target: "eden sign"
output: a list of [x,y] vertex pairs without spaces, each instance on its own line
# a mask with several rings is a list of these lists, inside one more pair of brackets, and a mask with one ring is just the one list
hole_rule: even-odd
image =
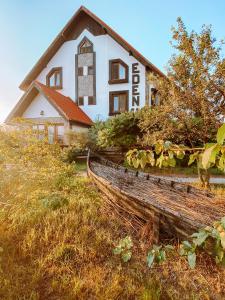
[[138,63],[133,63],[132,66],[132,103],[133,109],[136,105],[136,107],[140,105],[140,94],[139,90],[140,78],[140,70],[138,68]]

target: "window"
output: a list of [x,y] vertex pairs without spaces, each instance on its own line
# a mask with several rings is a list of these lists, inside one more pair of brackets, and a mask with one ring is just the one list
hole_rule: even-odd
[[47,74],[46,78],[46,82],[47,86],[48,86],[55,89],[62,89],[62,68],[60,67],[56,68],[54,68]]
[[35,124],[37,125],[33,125],[32,128],[34,132],[36,135],[37,139],[42,140],[46,138],[50,144],[57,143],[63,144],[64,136],[64,125],[62,124],[50,124],[52,125],[46,124]]
[[95,105],[96,104],[95,97],[93,96],[88,96],[88,105]]
[[88,66],[88,75],[94,75],[94,67],[92,66]]
[[78,100],[78,104],[79,106],[83,106],[84,104],[84,97],[79,97]]
[[160,104],[159,103],[158,90],[154,88],[151,88],[151,106],[155,106]]
[[113,115],[128,111],[128,91],[118,91],[116,92],[110,92],[109,97],[109,115]]
[[128,66],[120,59],[116,59],[114,60],[110,60],[109,63],[109,82],[110,84],[121,83],[127,83],[128,81]]
[[78,67],[78,76],[83,76],[83,67]]
[[81,42],[79,46],[79,54],[90,53],[94,52],[93,51],[93,44],[85,37]]

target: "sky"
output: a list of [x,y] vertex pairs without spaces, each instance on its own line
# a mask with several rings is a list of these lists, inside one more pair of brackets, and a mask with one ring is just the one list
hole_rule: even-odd
[[82,4],[103,20],[131,44],[157,67],[164,71],[168,61],[174,51],[170,44],[171,36],[171,26],[176,25],[176,19],[180,16],[189,30],[200,31],[202,24],[212,25],[214,35],[218,40],[225,39],[225,0],[135,0],[45,0],[0,0],[0,122],[3,122],[10,111],[20,98],[23,92],[19,90],[18,86],[59,32],[65,25],[75,12]]

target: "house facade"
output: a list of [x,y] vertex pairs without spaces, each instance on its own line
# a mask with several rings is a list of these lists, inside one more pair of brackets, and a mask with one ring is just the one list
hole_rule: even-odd
[[19,117],[33,121],[35,125],[42,128],[48,124],[48,130],[54,136],[53,140],[57,140],[57,136],[65,142],[65,133],[67,129],[79,132],[84,131],[98,120],[104,120],[119,113],[127,111],[135,111],[146,105],[156,104],[156,90],[148,79],[150,72],[159,76],[165,75],[145,58],[112,29],[95,15],[84,7],[81,7],[75,14],[56,38],[23,81],[20,86],[24,94],[5,122],[11,123],[15,118]]

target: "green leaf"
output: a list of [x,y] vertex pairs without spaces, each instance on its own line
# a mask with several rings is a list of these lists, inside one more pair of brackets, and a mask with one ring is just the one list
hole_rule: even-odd
[[174,246],[170,245],[166,245],[165,248],[167,250],[174,250]]
[[168,161],[168,165],[171,167],[175,167],[176,165],[176,160],[173,158],[169,158]]
[[216,262],[219,263],[223,260],[224,256],[224,252],[222,248],[220,247],[219,247],[216,252],[217,256],[216,254]]
[[199,159],[198,158],[199,152],[197,152],[192,154],[191,154],[189,158],[188,166],[195,162],[195,160]]
[[167,151],[169,149],[172,144],[170,141],[166,141],[164,144],[164,147]]
[[162,144],[160,143],[156,143],[155,146],[155,151],[157,155],[158,155],[162,152],[163,148]]
[[139,160],[136,158],[132,158],[132,163],[134,167],[134,168],[138,168],[139,166]]
[[119,246],[115,248],[114,247],[113,252],[116,256],[117,255],[121,254],[122,250],[123,249]]
[[143,156],[140,160],[140,165],[142,169],[144,169],[146,165],[147,161],[147,157],[145,156]]
[[132,240],[130,236],[126,236],[122,241],[123,241],[126,248],[128,249],[132,248],[133,244]]
[[224,124],[218,129],[217,136],[217,143],[221,145],[223,145],[225,137],[225,124]]
[[222,170],[223,171],[225,171],[225,155],[224,154],[220,157],[219,161],[218,168]]
[[192,249],[192,246],[190,242],[188,241],[183,241],[182,243],[185,248],[188,249]]
[[214,150],[216,149],[217,145],[216,143],[215,145],[211,146],[211,147],[206,149],[203,153],[202,158],[202,165],[204,169],[205,169],[209,168],[210,164],[210,163],[216,155],[217,154]]
[[132,256],[132,252],[129,250],[125,252],[122,254],[122,259],[124,262],[128,262],[131,258]]
[[149,253],[148,251],[147,260],[147,264],[150,269],[153,263],[155,258],[155,254],[154,253],[153,254],[151,250]]
[[164,158],[163,154],[162,153],[161,155],[157,160],[156,165],[160,167],[158,168],[161,168],[163,164]]
[[205,241],[209,235],[209,232],[207,232],[203,230],[202,230],[197,233],[192,234],[192,237],[196,238],[194,239],[193,240],[194,244],[197,246],[201,246]]
[[184,256],[188,253],[187,252],[183,246],[184,245],[181,245],[179,250],[179,254],[182,256]]
[[[225,249],[225,235],[221,236],[220,234],[221,242],[221,244],[224,251]],[[224,233],[224,232],[223,231],[223,233]]]
[[185,151],[181,151],[180,150],[176,151],[176,157],[179,159],[183,159],[185,155]]
[[187,258],[188,258],[188,262],[191,269],[194,269],[196,265],[196,253],[195,252],[191,253],[193,252],[189,252]]
[[157,256],[157,260],[159,264],[160,263],[164,261],[165,261],[166,257],[165,251],[164,250],[160,250]]
[[148,164],[149,162],[152,167],[155,165],[155,160],[154,153],[153,152],[149,152],[148,154],[147,152],[147,156]]

